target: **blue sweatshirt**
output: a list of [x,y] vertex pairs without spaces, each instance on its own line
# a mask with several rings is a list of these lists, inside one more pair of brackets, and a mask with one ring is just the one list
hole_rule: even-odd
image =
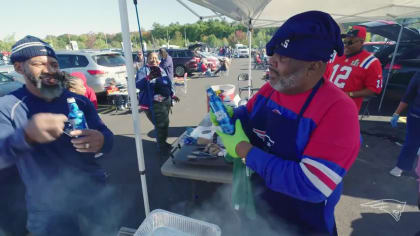
[[159,66],[164,69],[170,80],[172,81],[174,76],[174,69],[172,57],[168,54],[166,59],[162,58]]
[[404,96],[402,99],[402,101],[408,104],[409,104],[409,113],[419,116],[420,116],[420,72],[418,72],[414,74],[414,75],[411,79],[408,86]]
[[54,141],[49,143],[29,145],[24,139],[24,128],[33,115],[40,113],[51,113],[68,115],[69,111],[66,98],[74,97],[79,107],[84,113],[89,128],[100,131],[104,136],[104,144],[101,152],[108,153],[112,149],[113,141],[113,134],[100,119],[93,105],[86,97],[75,94],[65,90],[60,97],[48,102],[33,95],[24,87],[0,98],[0,169],[16,164],[26,188],[26,197],[29,210],[34,209],[51,209],[60,205],[59,201],[79,188],[83,188],[83,184],[87,179],[101,182],[105,181],[105,171],[95,162],[94,153],[81,153],[76,151],[71,142],[71,138],[64,134]]

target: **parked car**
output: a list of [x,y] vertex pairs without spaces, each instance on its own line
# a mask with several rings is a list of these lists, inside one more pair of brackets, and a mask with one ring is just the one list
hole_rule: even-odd
[[[416,71],[420,71],[420,35],[418,30],[406,27],[404,27],[402,33],[400,43],[395,58],[394,64],[392,68],[392,72],[387,86],[387,90],[393,98],[400,99],[406,89],[410,80]],[[362,24],[361,25],[366,27],[369,32],[382,36],[392,41],[397,41],[401,25],[387,21],[375,21]],[[388,73],[396,45],[397,44],[388,44],[378,50],[374,54],[381,62],[383,70],[383,85],[385,86]]]
[[248,48],[245,46],[237,46],[235,50],[235,55],[236,53],[237,57],[241,58],[242,57],[247,57],[247,59],[250,55],[250,52]]
[[8,73],[14,71],[14,66],[11,64],[1,64],[0,67],[0,73]]
[[375,53],[380,50],[381,50],[389,45],[391,45],[395,43],[392,41],[378,41],[376,42],[365,42],[363,46],[363,48],[369,52],[374,53]]
[[3,73],[0,73],[0,97],[5,95],[23,86],[23,83],[16,81],[11,77],[8,76]]
[[196,54],[197,52],[198,58],[199,56],[202,60],[203,58],[208,62],[206,63],[211,65],[211,70],[213,71],[217,70],[220,65],[220,62],[218,58],[210,53],[197,51]]
[[105,88],[109,85],[110,81],[115,80],[117,84],[126,86],[127,82],[127,75],[124,57],[120,53],[111,51],[80,50],[81,51],[57,51],[56,54],[61,70],[70,73],[78,71],[79,72],[83,72],[87,79],[87,84],[94,89],[95,93],[102,93],[106,91]]
[[173,59],[174,71],[175,76],[181,77],[183,76],[185,72],[190,73],[197,71],[198,67],[198,61],[199,59],[192,50],[188,49],[165,49],[172,58]]

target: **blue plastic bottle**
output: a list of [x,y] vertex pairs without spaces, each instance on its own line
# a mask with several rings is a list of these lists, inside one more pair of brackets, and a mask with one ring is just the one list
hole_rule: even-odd
[[71,125],[73,130],[81,130],[88,129],[88,128],[84,114],[78,107],[78,106],[74,98],[72,96],[71,98],[67,98],[67,101],[69,109],[68,120]]
[[232,123],[228,113],[220,97],[216,95],[212,88],[208,88],[207,90],[207,94],[211,111],[215,114],[217,120],[223,132],[227,134],[233,134],[234,132],[234,126]]

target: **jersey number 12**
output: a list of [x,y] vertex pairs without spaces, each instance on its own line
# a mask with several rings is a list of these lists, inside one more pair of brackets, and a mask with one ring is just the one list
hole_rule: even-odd
[[339,71],[339,73],[337,73],[340,66],[339,64],[333,66],[333,71],[329,79],[332,82],[338,87],[340,88],[344,88],[345,84],[345,80],[347,80],[352,70],[352,67],[346,66],[341,67]]

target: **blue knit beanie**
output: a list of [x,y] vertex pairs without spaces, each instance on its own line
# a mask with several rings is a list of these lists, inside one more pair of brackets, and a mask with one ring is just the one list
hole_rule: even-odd
[[33,57],[40,56],[49,56],[55,58],[56,58],[56,55],[52,47],[47,43],[36,37],[29,35],[18,41],[12,46],[12,50],[10,59],[12,63],[17,62],[22,62],[27,60]]
[[336,22],[329,14],[319,11],[310,11],[298,14],[288,19],[278,30],[266,46],[267,55],[271,56],[275,53],[292,58],[305,61],[318,61],[320,60],[326,62],[331,59],[334,49],[340,57],[343,53],[343,45],[340,33],[340,29]]

